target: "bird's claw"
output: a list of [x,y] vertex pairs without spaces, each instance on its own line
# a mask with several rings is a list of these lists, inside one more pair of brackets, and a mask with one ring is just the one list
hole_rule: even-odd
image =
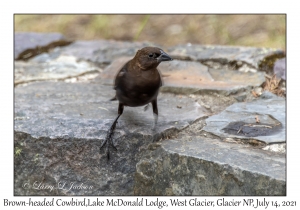
[[100,151],[105,144],[106,146],[106,150],[107,158],[109,161],[110,157],[110,146],[115,150],[117,151],[117,149],[115,145],[114,144],[112,139],[106,139],[102,144],[100,147]]
[[116,126],[118,120],[121,115],[120,113],[116,119],[115,119],[113,123],[109,129],[109,130],[104,141],[100,147],[100,151],[101,149],[104,145],[106,145],[106,149],[107,157],[108,161],[110,159],[110,155],[109,148],[110,144],[117,152],[117,149],[112,139],[113,133]]
[[115,147],[112,137],[113,131],[113,129],[110,129],[105,139],[101,145],[100,147],[100,151],[102,149],[105,144],[106,146],[106,148],[107,160],[111,159],[110,158],[110,153],[109,148],[110,146],[116,150],[117,151],[116,145]]

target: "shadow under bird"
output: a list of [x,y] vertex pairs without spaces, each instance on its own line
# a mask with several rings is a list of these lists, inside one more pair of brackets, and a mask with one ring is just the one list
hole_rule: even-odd
[[170,56],[161,49],[156,47],[146,47],[138,50],[134,58],[129,61],[123,66],[115,77],[114,88],[116,91],[116,95],[112,100],[119,100],[118,115],[109,129],[105,139],[100,148],[100,149],[106,144],[107,159],[111,158],[110,157],[109,148],[110,144],[117,151],[112,139],[113,132],[116,126],[117,122],[119,118],[122,114],[125,106],[135,107],[147,105],[151,103],[153,108],[154,120],[155,126],[157,123],[158,114],[157,99],[159,89],[162,85],[162,81],[161,76],[157,68],[160,63],[164,61],[169,61],[173,60]]

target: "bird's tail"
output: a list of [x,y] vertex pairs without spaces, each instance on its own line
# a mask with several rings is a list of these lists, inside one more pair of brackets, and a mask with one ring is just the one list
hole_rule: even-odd
[[113,101],[117,100],[116,96],[114,96],[114,97],[109,100],[111,101]]

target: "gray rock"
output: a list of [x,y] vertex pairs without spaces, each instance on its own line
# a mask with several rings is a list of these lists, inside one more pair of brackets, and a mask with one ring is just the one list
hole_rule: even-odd
[[279,59],[275,62],[274,67],[274,72],[278,78],[280,78],[284,80],[286,80],[286,58],[281,58],[283,59]]
[[[275,99],[271,99],[257,100],[252,102],[246,103],[237,103],[232,105],[227,108],[222,112],[216,115],[210,117],[206,120],[207,126],[204,127],[203,130],[210,133],[223,139],[228,137],[233,138],[245,140],[250,140],[255,139],[255,140],[263,142],[267,144],[272,143],[284,143],[286,140],[286,119],[285,100],[279,97]],[[243,133],[238,131],[234,134],[229,134],[225,132],[224,128],[231,123],[236,122],[241,122],[241,121],[246,123],[248,125],[253,125],[248,127],[271,129],[275,127],[280,127],[277,132],[266,135],[257,136],[255,131],[251,137],[251,133],[246,135],[240,135]],[[255,119],[258,118],[260,122],[258,124]]]
[[276,95],[275,94],[268,91],[263,91],[261,95],[260,96],[261,99],[280,99],[280,97]]
[[17,59],[27,59],[34,56],[39,54],[42,52],[46,52],[49,48],[53,48],[57,46],[63,46],[68,45],[71,41],[67,41],[65,37],[61,34],[59,33],[45,33],[25,32],[16,32],[14,35],[15,48],[14,49],[14,58]]
[[[283,52],[284,51],[264,48],[244,47],[222,46],[191,45],[190,45],[181,45],[167,48],[165,51],[176,59],[183,60],[189,60],[198,61],[210,67],[221,69],[229,66],[233,69],[240,69],[240,71],[245,73],[250,72],[254,73],[259,69],[259,65],[272,57],[282,57]],[[114,60],[120,57],[128,56],[130,57],[134,56],[137,50],[147,46],[154,46],[161,47],[155,43],[143,42],[127,42],[108,40],[92,40],[90,41],[77,41],[65,47],[59,49],[57,53],[65,55],[75,56],[77,58],[94,62],[100,65],[104,64],[105,65],[109,64]]]
[[22,61],[15,61],[15,75],[14,81],[15,85],[34,81],[62,79],[66,79],[72,77],[76,77],[85,74],[96,72],[100,73],[101,69],[95,65],[91,63],[84,61],[78,61],[76,57],[59,55],[61,56],[51,58],[46,54],[42,54],[26,62]]
[[[263,62],[265,62],[266,57],[270,59],[273,56],[281,57],[284,55],[284,51],[265,48],[245,47],[223,46],[198,45],[197,45],[191,45],[189,44],[185,45],[180,45],[168,48],[170,55],[176,58],[182,58],[199,61],[206,63],[209,61],[213,63],[208,66],[218,68],[220,66],[229,64],[232,68],[236,69],[241,68],[245,68],[244,64],[253,69],[259,69],[259,65]],[[218,66],[213,66],[217,64]]]
[[125,42],[109,40],[93,40],[89,41],[77,41],[65,47],[59,49],[57,53],[64,55],[74,56],[80,60],[85,60],[93,62],[97,64],[109,64],[115,59],[119,57],[126,56],[134,56],[137,50],[147,46],[154,46],[154,44],[150,43],[129,42]]
[[135,174],[135,180],[134,195],[223,195],[286,195],[285,168],[285,154],[275,154],[267,151],[254,149],[250,147],[246,148],[244,145],[221,142],[216,139],[210,139],[193,135],[191,136],[185,135],[184,137],[163,141],[160,147],[146,153],[137,164],[137,170]]
[[246,99],[247,95],[245,94],[243,94],[241,95],[233,97],[239,102],[242,102]]
[[[242,90],[248,89],[251,87],[260,86],[265,80],[263,71],[254,73],[250,72],[243,72],[224,69],[211,69],[198,62],[175,60],[174,61],[160,64],[159,69],[163,79],[163,86],[160,91],[167,92],[185,94],[191,94],[209,92],[218,92],[227,95],[234,94]],[[108,67],[104,69],[103,73],[98,77],[98,81],[102,83],[112,85],[116,74],[127,61],[131,59],[130,57],[121,57],[112,62]]]
[[[105,86],[95,83],[36,82],[23,87],[15,87],[15,195],[133,195],[134,176],[136,164],[146,149],[148,144],[167,136],[174,135],[194,121],[209,114],[205,109],[201,107],[192,99],[188,97],[179,97],[169,94],[160,94],[158,98],[159,114],[158,126],[152,131],[153,119],[151,110],[144,112],[142,107],[133,108],[125,107],[124,113],[119,120],[113,137],[119,151],[111,150],[111,160],[107,163],[105,151],[99,152],[99,148],[113,119],[117,116],[117,102],[108,101],[115,94],[111,86]],[[47,190],[38,190],[33,188],[34,182],[42,182],[46,185],[56,186],[60,183],[67,183],[64,189]],[[93,186],[86,189],[73,189],[68,191],[72,182],[78,185]],[[24,183],[29,183],[27,189],[23,187]],[[177,107],[179,103],[181,108],[179,113]]]

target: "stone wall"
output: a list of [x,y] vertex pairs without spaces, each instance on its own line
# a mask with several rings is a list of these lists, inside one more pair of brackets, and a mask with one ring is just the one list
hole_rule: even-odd
[[[109,162],[100,147],[108,129],[117,114],[118,102],[108,100],[115,95],[112,86],[114,76],[122,65],[133,56],[138,49],[149,45],[156,46],[152,43],[136,43],[101,40],[68,42],[62,35],[53,34],[15,33],[15,53],[14,156],[14,195],[286,195],[286,180],[285,145],[286,137],[285,112],[285,98],[261,90],[261,86],[265,81],[265,72],[271,72],[275,61],[285,56],[281,50],[247,47],[186,45],[164,48],[175,60],[159,66],[164,83],[158,98],[159,118],[157,127],[152,130],[153,118],[151,109],[125,107],[124,113],[119,120],[113,137],[118,151],[112,150],[112,156]],[[232,132],[225,132],[228,125]],[[240,121],[243,124],[232,124]]]

